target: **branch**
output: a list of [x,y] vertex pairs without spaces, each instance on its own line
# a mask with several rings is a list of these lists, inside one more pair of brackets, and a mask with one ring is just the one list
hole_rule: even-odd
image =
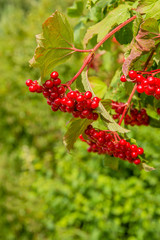
[[77,73],[67,84],[69,86],[75,81],[82,72],[86,66],[90,63],[93,57],[96,50],[98,50],[99,47],[109,38],[114,34],[117,32],[126,25],[135,19],[136,19],[136,15],[132,17],[127,20],[118,26],[105,36],[93,49],[88,50],[88,51],[92,51],[91,52],[86,59],[83,64],[79,71]]

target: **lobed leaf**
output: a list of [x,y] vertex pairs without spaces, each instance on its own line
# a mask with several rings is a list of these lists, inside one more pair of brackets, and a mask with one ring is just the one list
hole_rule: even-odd
[[66,48],[70,48],[72,47],[73,39],[73,31],[65,16],[61,13],[57,11],[54,13],[43,23],[42,27],[43,31],[40,35],[36,35],[36,39],[37,43],[38,44],[33,57],[29,62],[32,67],[36,67],[40,68],[41,74],[41,79],[42,79],[50,73],[56,65],[58,65],[66,61],[70,56],[73,51]]
[[130,5],[126,4],[121,4],[116,8],[109,12],[108,14],[103,20],[92,26],[88,29],[86,34],[84,38],[84,46],[86,46],[88,42],[93,36],[98,35],[97,39],[98,43],[115,25],[119,25],[120,24],[126,20],[130,17],[130,13],[129,10],[131,7]]
[[131,44],[131,51],[129,55],[125,61],[122,68],[124,75],[127,76],[129,71],[132,67],[135,62],[141,59],[139,58],[153,49],[154,49],[157,42],[157,40],[154,40],[153,37],[158,34],[158,25],[157,20],[153,19],[147,19],[147,20],[143,22],[140,26],[140,30],[139,30],[137,35],[134,39]]

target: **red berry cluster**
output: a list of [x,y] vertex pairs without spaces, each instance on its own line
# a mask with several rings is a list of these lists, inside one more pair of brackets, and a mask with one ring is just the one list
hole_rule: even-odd
[[47,80],[46,81],[43,85],[44,86],[40,86],[37,81],[27,80],[25,84],[29,87],[29,91],[34,92],[42,92],[44,96],[47,100],[48,105],[51,105],[51,109],[55,112],[59,110],[63,112],[67,112],[72,113],[72,115],[76,118],[80,117],[82,119],[84,118],[96,120],[98,119],[98,114],[92,111],[94,111],[99,105],[99,101],[101,100],[97,97],[93,97],[92,99],[92,92],[88,91],[84,93],[80,93],[79,91],[71,91],[66,94],[66,92],[67,88],[62,85],[61,81],[58,77],[58,73],[54,71],[54,72],[51,73],[51,79]]
[[86,142],[90,147],[88,148],[88,152],[95,152],[99,154],[106,154],[125,160],[129,161],[130,163],[134,163],[137,165],[141,163],[141,161],[138,157],[138,155],[142,155],[144,151],[143,148],[138,148],[137,145],[133,144],[132,145],[124,139],[119,140],[115,139],[114,134],[115,133],[105,131],[98,129],[97,130],[90,125],[89,125],[85,131],[86,136],[87,134],[88,140],[84,140],[81,134],[80,138],[81,140]]
[[[130,79],[137,83],[137,92],[139,93],[143,93],[143,92],[147,95],[153,95],[155,98],[159,100],[160,98],[160,79],[152,76],[150,76],[147,74],[148,75],[144,77],[142,74],[137,74],[137,72],[132,70],[130,70],[128,75]],[[124,75],[122,75],[120,79],[122,82],[126,82],[127,81]]]
[[[143,108],[140,110],[139,110],[135,108],[131,108],[129,113],[124,117],[124,121],[126,125],[130,125],[132,126],[136,125],[141,126],[139,125],[144,125],[148,126],[149,124],[149,116],[147,114],[145,109]],[[112,109],[114,109],[116,113],[116,114],[113,115],[114,120],[115,119],[120,119],[120,117],[123,112],[124,108],[125,108],[124,103],[121,102],[119,103],[115,101],[112,101],[111,106],[112,104]]]

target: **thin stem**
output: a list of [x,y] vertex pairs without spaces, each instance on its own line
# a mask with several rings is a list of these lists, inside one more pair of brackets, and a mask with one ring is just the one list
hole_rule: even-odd
[[132,17],[127,20],[118,26],[105,36],[94,48],[89,50],[91,52],[88,56],[84,62],[82,66],[75,76],[67,83],[69,86],[75,81],[82,72],[86,66],[90,63],[94,55],[94,53],[105,41],[118,31],[126,25],[135,19],[136,19],[136,15]]
[[93,55],[95,54],[93,52],[89,54],[85,60],[82,66],[77,73],[67,84],[69,86],[75,81],[82,72],[87,65],[88,65],[91,60]]
[[132,17],[127,20],[118,26],[105,36],[93,49],[94,53],[108,38],[109,38],[118,31],[126,25],[135,19],[136,19],[136,15]]
[[122,115],[118,124],[121,125],[122,122],[128,108],[128,106],[129,106],[133,96],[136,90],[137,86],[137,85],[136,83],[129,97],[126,105],[122,114]]

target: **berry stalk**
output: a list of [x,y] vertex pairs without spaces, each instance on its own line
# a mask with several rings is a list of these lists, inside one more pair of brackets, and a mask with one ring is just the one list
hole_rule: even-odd
[[118,124],[121,125],[122,122],[128,108],[128,106],[129,106],[133,96],[137,88],[137,84],[136,83],[129,97],[123,112],[120,120]]

